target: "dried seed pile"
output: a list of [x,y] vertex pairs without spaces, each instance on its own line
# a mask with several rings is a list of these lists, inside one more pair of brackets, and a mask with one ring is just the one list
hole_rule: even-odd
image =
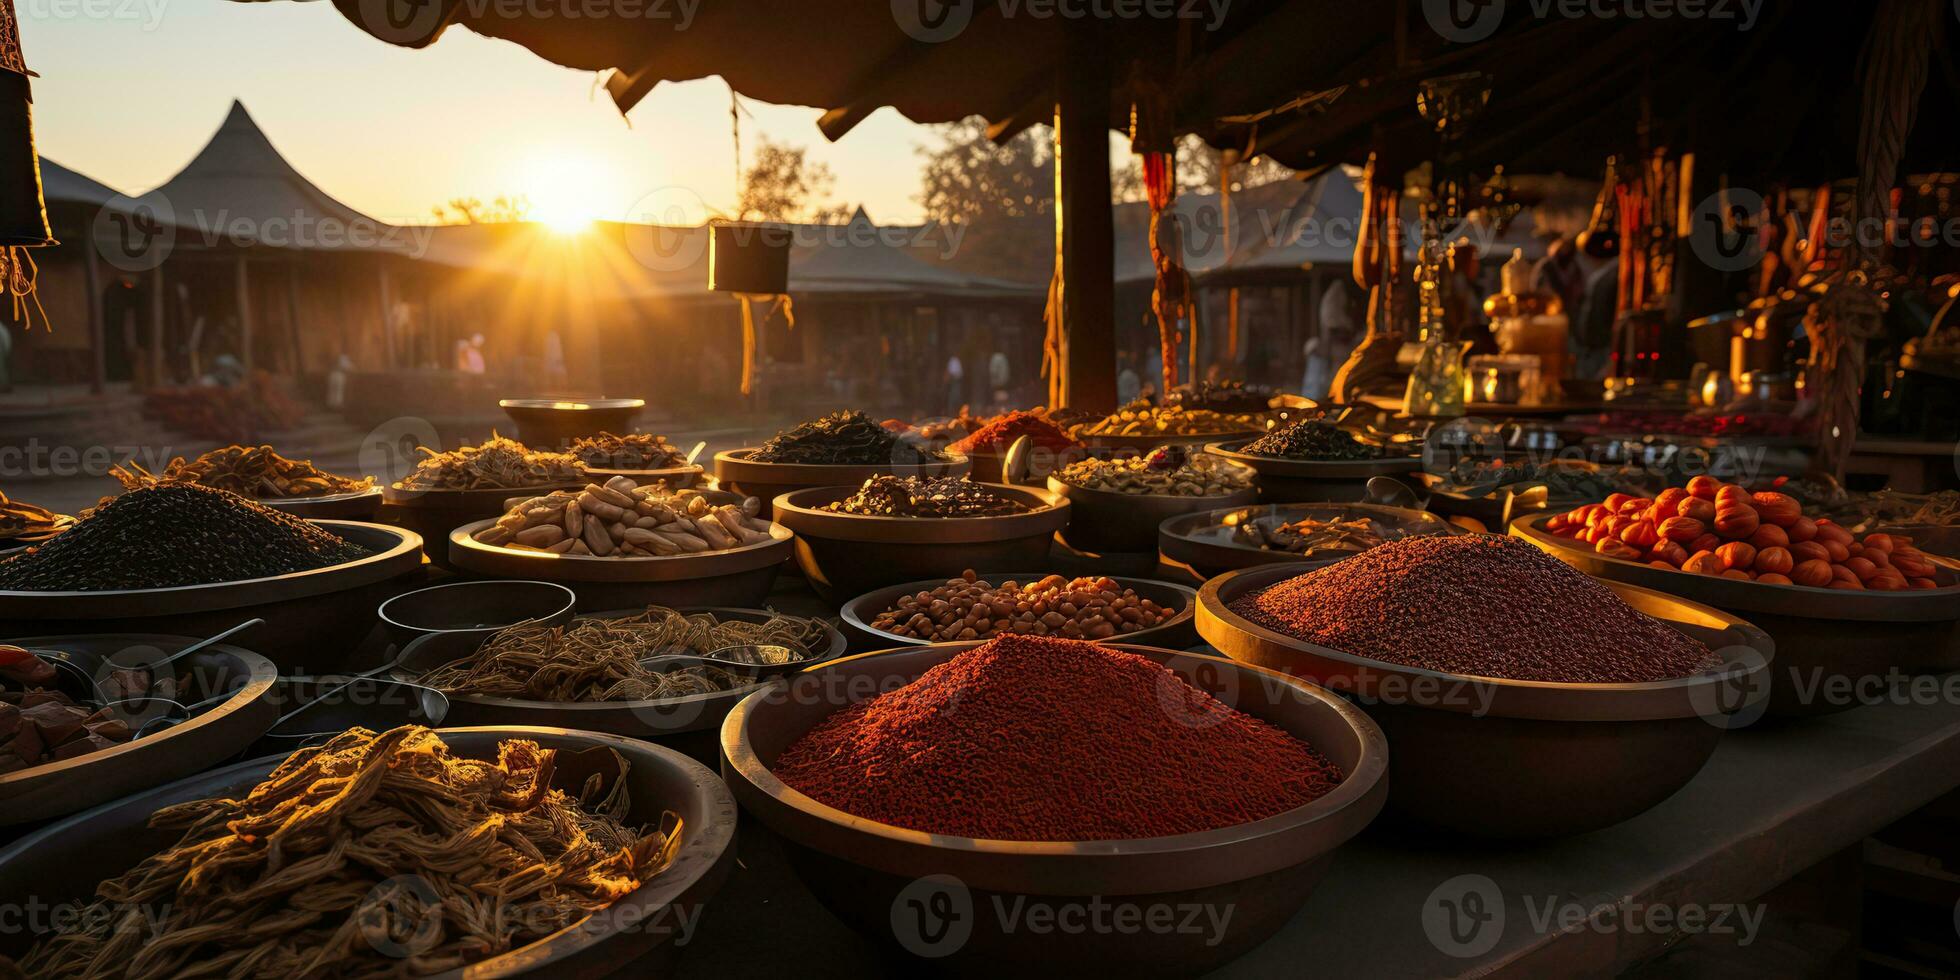
[[943,641],[983,639],[1004,633],[1028,633],[1082,639],[1105,639],[1154,627],[1178,614],[1107,578],[1048,576],[1023,585],[1009,579],[996,588],[968,568],[963,575],[929,591],[903,596],[871,622],[870,627],[903,636]]
[[417,447],[426,456],[418,462],[415,470],[399,482],[402,488],[424,490],[512,489],[574,483],[583,478],[580,460],[567,453],[535,451],[514,440],[498,436],[476,447],[466,446],[454,451],[437,452],[426,447]]
[[1139,401],[1125,406],[1099,421],[1078,428],[1072,433],[1078,437],[1104,436],[1194,435],[1223,434],[1258,430],[1264,427],[1264,418],[1254,413],[1228,413],[1196,408],[1158,407]]
[[901,477],[881,475],[869,479],[850,497],[825,505],[823,509],[831,512],[865,516],[924,518],[955,518],[1001,516],[1026,512],[1034,509],[1022,501],[1000,493],[984,485],[958,478],[940,477]]
[[318,527],[223,490],[182,483],[157,485],[128,491],[95,508],[92,514],[50,541],[0,563],[0,589],[35,591],[96,591],[174,587],[261,578],[341,564],[367,556],[370,552]]
[[1270,433],[1246,445],[1242,451],[1248,454],[1303,461],[1364,460],[1379,458],[1383,455],[1379,448],[1361,441],[1345,429],[1320,420],[1307,419]]
[[1027,435],[1033,446],[1054,451],[1061,451],[1077,447],[1078,443],[1052,421],[1037,413],[1026,411],[1014,411],[996,418],[950,446],[952,450],[964,454],[976,452],[1005,453],[1020,436]]
[[914,465],[946,461],[946,455],[903,438],[857,411],[833,413],[778,433],[749,456],[753,462],[828,465]]
[[681,844],[682,822],[669,812],[658,829],[627,827],[626,762],[619,758],[612,779],[595,773],[571,794],[552,787],[558,753],[526,740],[505,740],[494,763],[455,757],[435,731],[410,725],[377,735],[360,727],[289,757],[241,799],[205,799],[165,807],[151,817],[151,827],[180,833],[179,839],[121,876],[101,882],[93,904],[77,911],[64,932],[39,942],[20,964],[27,976],[88,978],[291,977],[399,977],[454,970],[532,943],[607,907],[671,866]]
[[1232,610],[1263,627],[1341,651],[1392,663],[1452,673],[1523,680],[1589,683],[1645,682],[1685,677],[1711,669],[1718,661],[1703,644],[1633,609],[1606,587],[1520,539],[1490,535],[1412,537],[1386,543],[1348,559],[1284,581],[1234,601]]
[[1260,385],[1247,385],[1244,381],[1228,380],[1219,382],[1202,381],[1173,388],[1165,400],[1166,404],[1186,408],[1199,408],[1223,412],[1253,413],[1266,411],[1277,393],[1272,387]]
[[1250,469],[1209,453],[1190,453],[1181,447],[1164,445],[1144,455],[1117,459],[1085,459],[1067,466],[1055,477],[1063,483],[1092,490],[1140,495],[1185,496],[1221,496],[1251,488],[1253,474]]
[[249,498],[276,499],[309,497],[365,491],[373,486],[372,479],[351,479],[328,473],[314,466],[310,460],[294,460],[281,455],[268,445],[253,447],[233,445],[208,452],[188,461],[182,457],[173,458],[161,475],[152,474],[133,460],[109,471],[127,489],[134,489],[160,482],[186,482],[226,490]]
[[603,431],[595,436],[576,439],[571,446],[569,452],[587,467],[603,469],[640,470],[645,469],[667,469],[687,465],[686,454],[659,435],[639,433],[622,436]]
[[880,822],[927,832],[990,839],[1045,841],[1136,839],[1203,831],[1264,819],[1305,804],[1329,792],[1345,777],[1313,748],[1274,726],[1229,707],[1149,658],[1082,641],[1016,635],[999,637],[928,670],[912,683],[834,713],[785,750],[771,768],[788,785],[827,805]]

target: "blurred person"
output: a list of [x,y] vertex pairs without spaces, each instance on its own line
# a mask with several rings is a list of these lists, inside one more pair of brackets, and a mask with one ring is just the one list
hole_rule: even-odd
[[1127,404],[1136,400],[1141,395],[1142,381],[1136,368],[1136,358],[1133,353],[1125,351],[1119,354],[1118,371],[1116,382],[1117,400],[1119,404]]
[[480,333],[475,333],[463,345],[461,370],[468,374],[483,375],[487,371],[483,347],[486,338]]
[[1310,336],[1304,344],[1303,353],[1305,360],[1299,393],[1303,397],[1318,401],[1325,400],[1332,379],[1333,365],[1328,355],[1328,347],[1319,336]]
[[1531,284],[1533,291],[1558,295],[1569,317],[1580,308],[1585,290],[1586,272],[1578,256],[1578,249],[1564,236],[1555,236],[1549,244],[1545,255],[1534,268]]
[[944,369],[943,378],[946,394],[946,406],[945,413],[950,416],[957,414],[961,406],[965,403],[964,366],[958,352],[950,355]]

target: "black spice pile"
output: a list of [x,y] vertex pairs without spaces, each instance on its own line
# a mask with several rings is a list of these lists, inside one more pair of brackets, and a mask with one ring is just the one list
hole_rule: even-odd
[[0,563],[0,589],[31,591],[97,591],[175,587],[258,578],[326,567],[367,556],[367,550],[300,520],[223,490],[188,484],[162,484],[128,491],[116,497],[49,543]]
[[1451,673],[1524,680],[1590,683],[1626,683],[1665,680],[1693,675],[1717,667],[1718,661],[1703,644],[1633,609],[1602,585],[1520,539],[1490,535],[1412,537],[1388,542],[1356,556],[1285,581],[1233,602],[1235,612],[1264,627],[1334,649],[1387,662]]
[[818,465],[916,465],[947,460],[944,454],[906,440],[870,419],[860,411],[834,413],[802,424],[771,437],[749,457],[754,462]]
[[1264,436],[1245,446],[1242,452],[1255,455],[1307,461],[1346,460],[1364,460],[1377,458],[1382,455],[1378,448],[1358,440],[1350,432],[1320,420],[1304,420]]
[[1032,509],[1023,502],[1001,494],[983,485],[956,478],[898,477],[886,475],[868,479],[852,497],[826,505],[824,509],[832,512],[868,516],[928,518],[951,518],[997,516],[1027,512]]

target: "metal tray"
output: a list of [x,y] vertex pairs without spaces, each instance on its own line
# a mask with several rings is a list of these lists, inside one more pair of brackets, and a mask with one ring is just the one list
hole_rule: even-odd
[[1355,697],[1386,733],[1397,766],[1388,809],[1404,825],[1486,839],[1536,839],[1581,833],[1620,823],[1662,802],[1688,782],[1704,765],[1725,730],[1757,718],[1768,695],[1768,669],[1778,651],[1768,635],[1751,624],[1708,607],[1621,583],[1603,583],[1636,609],[1700,640],[1725,659],[1724,669],[1686,678],[1647,683],[1578,684],[1477,677],[1415,668],[1350,654],[1266,629],[1231,611],[1231,602],[1303,572],[1293,565],[1238,570],[1209,581],[1199,591],[1198,630],[1205,640],[1233,659],[1305,677]]
[[1420,456],[1348,461],[1303,461],[1280,459],[1241,452],[1251,439],[1210,442],[1206,450],[1255,469],[1258,473],[1259,500],[1264,503],[1361,501],[1367,497],[1367,480],[1376,477],[1389,477],[1405,484],[1420,498],[1428,492],[1416,475],[1422,470],[1423,462]]
[[897,936],[899,899],[931,897],[919,881],[938,875],[953,875],[978,911],[998,901],[1044,907],[1090,901],[1231,906],[1235,913],[1223,938],[1147,930],[1132,934],[1004,932],[998,915],[974,915],[972,933],[951,957],[935,963],[982,975],[1009,969],[1041,975],[1077,972],[1195,975],[1235,958],[1287,924],[1307,898],[1339,846],[1362,831],[1380,810],[1388,790],[1386,745],[1380,730],[1361,712],[1318,686],[1219,658],[1124,645],[1118,648],[1157,660],[1197,687],[1310,743],[1347,775],[1342,784],[1307,805],[1259,821],[1205,832],[1133,840],[1045,842],[987,840],[923,833],[869,820],[828,807],[784,785],[769,769],[781,752],[818,722],[856,700],[909,682],[976,643],[956,643],[904,648],[852,657],[794,676],[787,691],[752,694],[732,711],[721,728],[722,772],[745,809],[785,839],[792,866],[825,906],[867,936],[891,945],[921,938]]
[[1191,513],[1251,504],[1258,493],[1255,488],[1214,496],[1181,496],[1121,493],[1075,486],[1051,476],[1047,480],[1048,490],[1071,501],[1072,510],[1068,527],[1061,534],[1070,547],[1087,552],[1150,553],[1158,547],[1159,528],[1165,521]]
[[[677,952],[673,940],[723,884],[734,861],[735,805],[726,786],[711,771],[671,750],[630,739],[561,729],[505,727],[444,729],[441,734],[452,750],[465,757],[495,760],[500,742],[518,737],[568,752],[603,747],[619,752],[630,764],[626,775],[634,823],[657,824],[666,810],[681,816],[684,838],[673,866],[608,907],[576,925],[519,949],[437,975],[454,980],[467,976],[606,977],[631,966],[635,971],[661,967]],[[89,900],[98,882],[120,874],[179,838],[176,832],[154,830],[147,825],[151,813],[166,806],[207,798],[240,795],[264,779],[284,757],[272,756],[239,763],[102,806],[43,829],[0,851],[0,893],[43,901],[51,907],[79,907]],[[0,934],[0,954],[17,956],[39,937],[24,928]]]
[[[1119,586],[1133,590],[1141,597],[1177,611],[1176,615],[1154,627],[1115,637],[1108,641],[1123,644],[1181,649],[1197,643],[1193,621],[1195,610],[1195,591],[1190,587],[1156,580],[1111,576]],[[858,596],[843,605],[840,612],[847,637],[857,649],[888,648],[894,645],[929,646],[933,641],[899,635],[873,628],[870,624],[901,597],[936,588],[948,581],[949,577],[915,582],[883,588]],[[999,573],[979,572],[977,578],[996,584],[1011,580],[1024,584],[1046,577],[1047,573]]]

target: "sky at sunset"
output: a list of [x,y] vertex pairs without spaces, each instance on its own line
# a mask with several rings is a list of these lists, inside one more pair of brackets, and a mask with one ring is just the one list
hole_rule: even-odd
[[[624,218],[651,194],[663,204],[696,196],[712,209],[733,204],[735,183],[727,88],[718,78],[660,86],[623,121],[593,74],[556,67],[514,45],[454,28],[426,51],[396,48],[364,34],[325,2],[234,3],[227,0],[17,0],[28,66],[37,72],[35,118],[41,154],[126,192],[143,192],[167,180],[195,154],[223,119],[233,98],[240,99],[286,158],[305,175],[350,206],[389,221],[427,221],[431,206],[455,197],[526,193],[539,211],[579,210],[601,218]],[[815,127],[818,110],[743,101],[754,115],[742,124],[745,159],[760,135],[806,147],[836,175],[833,197],[865,208],[883,224],[917,220],[918,159],[913,149],[930,135],[889,109],[880,110],[837,144],[827,142]]]

